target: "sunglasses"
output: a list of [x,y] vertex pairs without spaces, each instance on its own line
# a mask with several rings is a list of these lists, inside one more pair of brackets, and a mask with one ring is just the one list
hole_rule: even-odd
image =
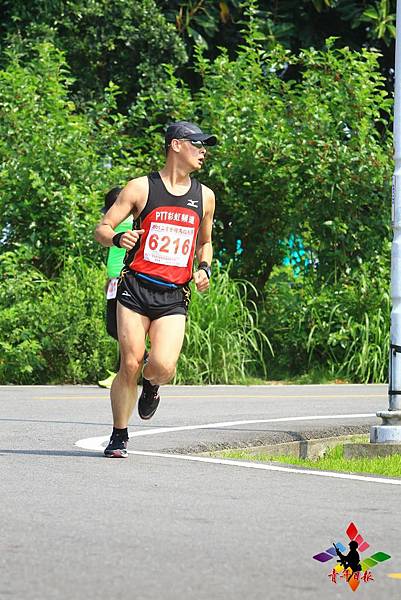
[[205,143],[201,141],[197,141],[184,138],[181,138],[180,141],[188,141],[192,144],[191,145],[198,149],[205,148],[207,148],[206,147]]

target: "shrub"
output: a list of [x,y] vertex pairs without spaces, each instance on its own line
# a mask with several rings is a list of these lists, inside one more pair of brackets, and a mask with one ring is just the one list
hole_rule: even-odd
[[[224,50],[213,60],[206,59],[198,50],[196,68],[202,79],[202,86],[190,103],[187,86],[170,71],[170,78],[163,82],[157,95],[141,95],[131,114],[133,128],[141,130],[144,139],[160,140],[161,126],[172,117],[198,121],[218,136],[219,144],[211,150],[200,178],[216,192],[215,240],[220,261],[226,264],[235,258],[232,269],[233,275],[250,280],[261,291],[273,267],[282,263],[284,251],[281,241],[292,234],[301,237],[305,245],[318,255],[320,275],[326,280],[350,269],[357,269],[360,261],[368,261],[373,251],[378,251],[389,232],[390,216],[390,189],[392,166],[392,146],[388,128],[391,105],[379,67],[379,53],[364,49],[360,52],[335,48],[331,39],[323,50],[305,50],[297,57],[279,46],[267,52],[258,47],[257,32],[251,28],[245,43],[234,60]],[[236,252],[240,240],[242,253]]]
[[71,81],[63,54],[48,42],[8,49],[8,64],[0,73],[0,109],[2,116],[0,123],[0,183],[2,190],[0,198],[0,230],[2,234],[1,246],[3,251],[14,250],[22,245],[31,249],[31,263],[49,276],[56,275],[63,264],[65,255],[100,260],[104,252],[93,238],[93,230],[100,217],[100,209],[103,205],[105,191],[133,177],[138,164],[145,162],[140,150],[128,152],[126,139],[121,133],[125,122],[124,117],[116,112],[116,98],[119,90],[112,84],[106,89],[103,100],[91,105],[86,113],[79,113],[69,96]]
[[6,253],[1,256],[0,263],[1,280],[0,289],[0,379],[1,383],[33,384],[56,383],[94,383],[106,369],[112,367],[115,360],[115,346],[106,333],[103,318],[105,307],[104,292],[105,274],[103,268],[76,258],[69,258],[59,278],[51,280],[34,268],[19,264],[20,257],[13,253]]
[[[104,321],[105,305],[104,285],[105,281],[105,268],[77,257],[67,259],[58,279],[49,279],[36,269],[26,266],[27,253],[3,253],[0,259],[0,382],[4,384],[85,383],[95,383],[108,369],[113,370],[116,357],[116,343],[106,334]],[[230,280],[228,271],[217,271],[213,279],[210,291],[203,295],[193,291],[183,353],[179,362],[176,379],[177,383],[242,383],[250,375],[264,373],[261,348],[267,339],[258,329],[256,312],[246,307],[247,284]]]
[[383,257],[372,257],[371,263],[362,263],[359,270],[343,276],[336,282],[323,282],[312,273],[295,278],[290,267],[276,268],[266,286],[264,307],[261,313],[261,327],[271,342],[274,352],[272,372],[277,378],[303,374],[315,369],[323,371],[331,378],[340,378],[359,383],[382,382],[387,381],[390,317],[389,276],[389,242],[384,244]]

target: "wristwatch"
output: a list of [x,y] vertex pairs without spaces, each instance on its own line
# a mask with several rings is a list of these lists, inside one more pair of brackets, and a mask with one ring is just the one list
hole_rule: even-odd
[[211,268],[206,261],[203,261],[199,264],[198,269],[199,270],[204,270],[209,280],[211,276]]

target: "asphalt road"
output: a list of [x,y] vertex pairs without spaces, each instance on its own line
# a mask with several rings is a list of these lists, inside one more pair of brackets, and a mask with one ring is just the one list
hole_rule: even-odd
[[161,406],[151,422],[141,422],[135,414],[130,428],[129,459],[104,459],[100,448],[110,433],[110,410],[107,390],[80,386],[0,387],[0,480],[2,485],[0,555],[0,598],[18,600],[83,600],[133,598],[140,600],[240,600],[340,598],[353,592],[342,579],[334,583],[328,578],[335,561],[323,564],[311,558],[337,541],[347,542],[346,528],[352,520],[371,546],[364,556],[383,550],[393,558],[371,570],[375,581],[362,582],[356,592],[360,598],[401,598],[401,581],[387,576],[401,571],[400,508],[401,480],[367,477],[346,479],[307,473],[294,469],[271,470],[269,465],[260,466],[193,459],[194,452],[211,448],[246,445],[366,429],[377,421],[375,411],[387,408],[386,386],[343,386],[163,387]]

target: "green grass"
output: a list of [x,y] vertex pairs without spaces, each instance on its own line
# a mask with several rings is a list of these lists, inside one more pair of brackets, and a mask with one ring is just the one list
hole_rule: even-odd
[[247,301],[250,289],[254,287],[250,283],[230,278],[229,269],[224,270],[216,266],[209,290],[202,295],[193,288],[183,348],[178,365],[176,377],[173,384],[245,384],[255,378],[267,378],[267,371],[263,356],[265,347],[269,348],[269,341],[258,326],[258,313],[255,304]]
[[296,385],[339,384],[346,384],[351,382],[345,379],[335,377],[327,371],[327,369],[314,368],[309,371],[311,372],[296,376],[284,375],[275,379],[262,379],[264,378],[250,376],[245,378],[242,383],[245,385],[272,385],[276,384],[281,385]]
[[365,473],[397,477],[401,477],[401,455],[394,455],[386,457],[353,459],[345,459],[343,456],[343,444],[339,444],[333,448],[328,450],[322,458],[314,460],[310,459],[301,459],[290,456],[271,456],[264,454],[253,455],[246,450],[228,450],[217,453],[213,453],[214,456],[239,460],[251,460],[261,462],[277,462],[321,470],[358,473]]
[[329,371],[327,367],[322,366],[318,367],[311,367],[308,372],[298,375],[294,376],[290,376],[284,381],[281,382],[294,385],[302,385],[343,384],[350,383],[350,381],[346,379],[338,377]]

